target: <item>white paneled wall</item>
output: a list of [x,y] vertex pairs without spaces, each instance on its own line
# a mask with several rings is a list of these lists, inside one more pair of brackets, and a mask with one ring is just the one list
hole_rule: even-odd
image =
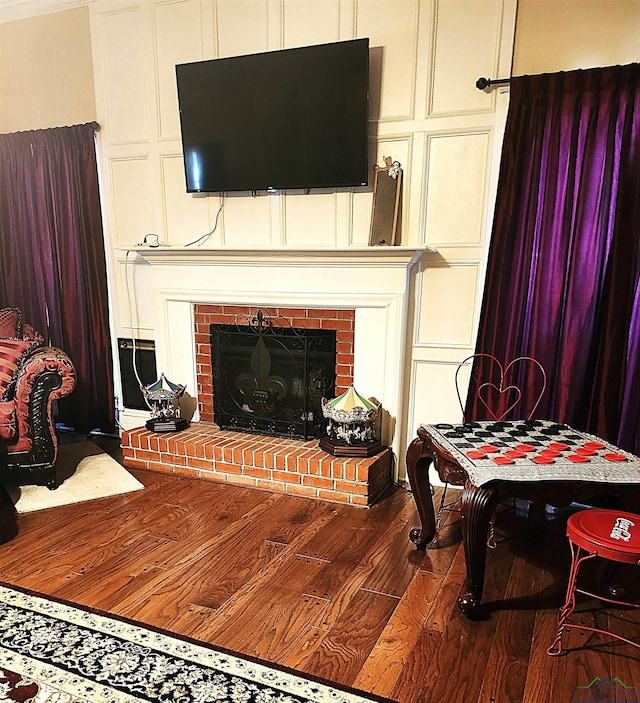
[[462,132],[427,136],[427,164],[425,178],[426,206],[425,210],[426,222],[425,231],[434,243],[446,245],[481,245],[483,237],[483,216],[485,208],[489,150],[491,133],[487,130],[469,134]]
[[[401,244],[435,246],[439,253],[426,256],[416,269],[407,361],[410,370],[406,393],[407,445],[421,422],[460,418],[452,379],[456,362],[473,351],[491,225],[502,134],[509,92],[481,92],[474,87],[478,76],[501,77],[510,75],[516,0],[95,0],[90,6],[98,119],[102,126],[99,142],[106,231],[110,252],[110,287],[116,336],[151,337],[154,331],[153,305],[147,294],[150,278],[147,265],[133,253],[126,258],[123,250],[143,241],[146,233],[157,233],[163,243],[181,247],[212,229],[221,203],[220,196],[189,195],[185,192],[174,65],[179,63],[364,37],[370,38],[370,166],[389,156],[401,162],[404,172]],[[348,247],[368,244],[372,194],[369,187],[311,192],[293,191],[275,195],[228,194],[216,231],[206,245],[218,247]]]
[[501,3],[482,0],[443,0],[435,4],[434,38],[432,68],[433,79],[429,115],[466,115],[472,112],[493,111],[492,97],[479,91],[470,91],[469,87],[476,83],[478,67],[496,66],[499,60],[501,48],[500,44],[501,30],[504,17]]

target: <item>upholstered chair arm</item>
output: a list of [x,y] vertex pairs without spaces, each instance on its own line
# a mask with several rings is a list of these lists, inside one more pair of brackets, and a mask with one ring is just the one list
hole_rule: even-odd
[[[71,393],[76,385],[76,371],[68,355],[60,349],[53,347],[40,347],[24,361],[18,373],[14,396],[16,411],[17,435],[18,439],[16,445],[8,447],[9,452],[29,451],[45,462],[54,462],[57,451],[57,442],[52,407],[54,401]],[[29,439],[32,447],[22,444]]]

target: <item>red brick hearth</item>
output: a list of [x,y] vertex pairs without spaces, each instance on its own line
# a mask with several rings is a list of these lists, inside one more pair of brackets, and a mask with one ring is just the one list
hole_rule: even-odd
[[[212,373],[210,325],[214,323],[231,324],[255,312],[255,307],[227,305],[195,304],[194,309],[198,407],[201,422],[192,424],[186,431],[162,434],[138,428],[124,433],[122,439],[125,466],[198,477],[203,479],[316,498],[359,506],[368,506],[374,503],[391,484],[391,451],[386,449],[376,456],[365,458],[334,457],[318,447],[318,440],[305,441],[222,430],[213,423],[215,402]],[[336,395],[342,393],[353,381],[355,309],[336,310],[288,307],[284,308],[262,308],[277,323],[284,318],[294,327],[336,330]]]
[[318,447],[318,440],[304,441],[219,430],[213,423],[199,422],[181,432],[155,433],[140,427],[123,433],[122,441],[125,466],[200,478],[208,480],[321,499],[364,507],[372,505],[391,484],[391,453],[389,448],[370,458],[346,458],[329,455]]

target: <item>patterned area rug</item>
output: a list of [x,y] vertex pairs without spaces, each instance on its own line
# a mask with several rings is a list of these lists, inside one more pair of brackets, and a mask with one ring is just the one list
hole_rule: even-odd
[[142,701],[176,703],[364,703],[383,699],[310,680],[298,674],[188,640],[5,586],[0,586],[0,700],[40,703],[128,703]]

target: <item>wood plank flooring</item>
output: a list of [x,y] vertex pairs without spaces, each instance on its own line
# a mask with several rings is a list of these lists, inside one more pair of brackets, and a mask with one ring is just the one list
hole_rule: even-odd
[[[459,612],[455,602],[464,584],[465,566],[457,514],[451,515],[436,544],[425,553],[414,550],[406,535],[418,522],[411,494],[399,488],[369,510],[150,472],[133,471],[146,488],[138,492],[19,516],[19,536],[0,548],[0,580],[156,626],[406,703],[428,702],[493,703],[571,703],[578,700],[575,688],[588,686],[595,678],[617,677],[640,692],[640,649],[573,630],[566,636],[567,655],[553,659],[545,653],[554,635],[557,609],[562,600],[568,571],[568,553],[562,520],[523,519],[506,512],[500,522],[501,544],[487,556],[486,619],[470,623]],[[617,625],[637,639],[640,635],[640,616],[627,610]],[[587,611],[581,617],[606,623],[608,616]]]

